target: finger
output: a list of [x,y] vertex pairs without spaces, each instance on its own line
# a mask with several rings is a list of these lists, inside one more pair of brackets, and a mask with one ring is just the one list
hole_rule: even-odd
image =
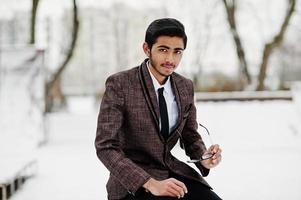
[[218,159],[217,158],[221,157],[221,154],[219,153],[215,153],[214,155],[213,153],[212,160]]
[[214,153],[214,154],[218,152],[219,148],[220,149],[218,144],[214,144],[216,145],[212,145],[212,151],[210,151]]
[[166,195],[168,196],[180,198],[180,196],[179,192],[171,187],[168,187],[167,190]]
[[219,148],[219,145],[217,144],[213,144],[215,145],[211,145],[207,151],[213,154],[217,153]]
[[184,189],[180,186],[176,185],[178,184],[173,183],[171,186],[173,189],[177,191],[177,197],[184,197],[185,193]]
[[208,149],[207,151],[212,152],[215,146],[216,145],[211,145]]
[[214,159],[212,159],[211,163],[212,161],[212,164],[217,165],[221,160],[221,155],[218,156]]
[[174,195],[172,196],[180,198],[184,196],[184,192],[182,188],[178,186],[174,183],[171,183],[173,184],[168,185],[167,190],[168,193]]
[[213,155],[213,159],[215,159],[221,156],[222,150],[221,149],[217,149],[219,150]]
[[221,154],[222,153],[222,149],[220,148],[218,148],[217,153],[217,154]]
[[173,182],[184,190],[185,193],[189,192],[188,191],[186,185],[182,182],[174,178],[172,178]]

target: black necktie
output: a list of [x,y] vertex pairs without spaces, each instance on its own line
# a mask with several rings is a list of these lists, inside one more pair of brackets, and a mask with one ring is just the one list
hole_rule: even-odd
[[160,112],[161,120],[161,133],[165,139],[167,139],[169,134],[169,125],[168,114],[167,107],[165,99],[163,95],[164,87],[158,89],[159,103]]

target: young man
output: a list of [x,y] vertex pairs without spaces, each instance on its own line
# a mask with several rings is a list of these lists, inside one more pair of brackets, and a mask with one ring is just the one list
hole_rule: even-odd
[[98,157],[110,172],[110,177],[106,186],[109,200],[155,200],[159,199],[166,200],[174,200],[180,198],[191,200],[211,200],[220,199],[198,172],[186,164],[173,157],[170,152],[177,142],[180,139],[188,156],[192,159],[199,159],[205,154],[213,154],[210,158],[195,163],[203,176],[207,176],[210,168],[217,166],[221,159],[221,150],[218,145],[212,145],[207,151],[200,136],[197,131],[196,110],[194,103],[194,97],[193,82],[174,72],[181,60],[183,52],[186,47],[187,39],[183,25],[175,19],[169,18],[154,20],[147,29],[143,49],[148,58],[138,67],[112,75],[106,80],[106,88],[100,108],[95,145]]

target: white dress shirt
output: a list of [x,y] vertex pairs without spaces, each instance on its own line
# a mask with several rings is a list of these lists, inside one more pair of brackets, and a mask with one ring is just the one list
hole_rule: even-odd
[[[161,85],[160,84],[157,80],[152,73],[149,68],[149,63],[147,62],[148,69],[151,76],[152,80],[156,93],[157,97],[157,101],[159,101],[158,98],[158,89],[164,87],[163,95],[165,99],[167,107],[169,124],[169,133],[171,133],[175,127],[179,116],[179,111],[174,93],[171,86],[170,77],[168,77],[167,82],[166,80],[165,84]],[[160,130],[161,128],[161,119],[160,121]]]

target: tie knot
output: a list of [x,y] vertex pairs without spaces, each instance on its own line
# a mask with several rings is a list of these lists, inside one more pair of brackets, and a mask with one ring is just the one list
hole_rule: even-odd
[[159,95],[162,95],[164,90],[164,87],[160,88],[158,90]]

